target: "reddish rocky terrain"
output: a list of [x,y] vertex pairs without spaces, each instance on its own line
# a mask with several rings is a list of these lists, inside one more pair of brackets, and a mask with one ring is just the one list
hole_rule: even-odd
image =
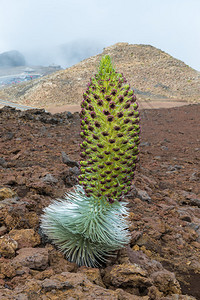
[[200,104],[194,104],[175,108],[164,109],[141,110],[141,135],[140,158],[131,191],[127,197],[130,213],[130,230],[132,237],[130,245],[120,251],[102,268],[92,268],[80,267],[65,260],[63,256],[40,231],[39,222],[42,211],[53,199],[60,197],[77,183],[79,152],[79,114],[66,112],[52,115],[41,110],[31,110],[23,112],[6,107],[0,110],[0,253],[0,300],[15,299],[21,300],[32,299],[117,299],[121,300],[138,299],[200,299],[200,137],[199,126]]

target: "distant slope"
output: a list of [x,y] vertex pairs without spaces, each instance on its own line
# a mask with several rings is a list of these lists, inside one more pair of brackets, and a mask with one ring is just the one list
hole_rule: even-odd
[[174,58],[168,54],[150,45],[130,45],[127,43],[118,43],[105,49],[101,55],[91,57],[69,68],[29,82],[11,87],[0,91],[0,98],[5,99],[9,99],[24,104],[41,107],[50,105],[79,104],[82,99],[82,94],[90,77],[95,73],[101,56],[107,54],[111,56],[117,71],[123,72],[128,81],[134,89],[137,96],[138,100],[185,100],[191,102],[200,102],[200,72],[193,69],[188,66],[183,62]]

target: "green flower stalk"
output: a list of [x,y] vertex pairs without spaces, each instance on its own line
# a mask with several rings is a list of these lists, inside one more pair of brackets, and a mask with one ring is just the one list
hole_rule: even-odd
[[128,211],[126,207],[126,203],[122,201],[129,190],[138,159],[139,131],[140,133],[139,120],[139,115],[137,108],[136,98],[133,91],[122,74],[116,72],[113,67],[110,57],[106,55],[101,60],[98,72],[90,81],[87,89],[83,95],[83,100],[81,104],[82,109],[80,114],[81,120],[81,135],[83,139],[81,146],[81,154],[79,184],[75,189],[75,191],[67,194],[64,199],[54,201],[49,207],[45,208],[42,218],[41,226],[44,233],[58,246],[61,251],[65,253],[67,259],[80,265],[92,266],[93,267],[98,266],[107,259],[105,257],[110,255],[116,250],[120,249],[129,242],[128,223],[127,219]]
[[114,70],[109,56],[104,56],[101,61],[98,74],[90,80],[87,90],[83,95],[84,99],[81,104],[81,126],[82,130],[81,135],[84,140],[81,145],[82,152],[81,153],[82,161],[80,161],[82,175],[79,176],[79,184],[84,186],[85,191],[88,196],[92,195],[96,198],[105,197],[111,203],[118,201],[128,192],[131,182],[134,176],[134,172],[137,160],[140,127],[139,126],[139,114],[137,110],[136,98],[133,91],[130,88],[122,74],[118,73]]

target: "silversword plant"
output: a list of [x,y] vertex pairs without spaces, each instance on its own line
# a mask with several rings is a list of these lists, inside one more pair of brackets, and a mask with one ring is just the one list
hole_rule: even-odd
[[127,219],[128,211],[124,199],[130,188],[131,182],[134,177],[134,173],[138,159],[139,131],[140,133],[138,106],[136,102],[136,98],[133,91],[122,74],[116,72],[112,65],[110,57],[106,54],[101,60],[98,72],[90,81],[86,90],[83,95],[82,107],[80,115],[81,119],[81,135],[83,139],[81,146],[81,154],[79,184],[74,191],[67,194],[64,199],[59,199],[53,202],[49,207],[45,208],[42,218],[41,226],[44,233],[58,246],[61,251],[65,253],[67,259],[80,265],[92,266],[93,267],[100,265],[112,252],[121,248],[129,242],[128,223]]

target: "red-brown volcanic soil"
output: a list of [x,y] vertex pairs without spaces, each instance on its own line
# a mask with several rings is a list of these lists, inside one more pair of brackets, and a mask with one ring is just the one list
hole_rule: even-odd
[[[149,109],[166,108],[177,107],[182,106],[188,104],[188,102],[181,100],[165,101],[161,100],[155,101],[146,100],[148,101],[140,101],[139,104],[142,110],[143,109]],[[53,114],[58,113],[64,112],[65,111],[69,111],[73,113],[76,112],[80,112],[81,107],[79,106],[81,105],[68,105],[54,106],[56,105],[48,106],[48,105],[45,107],[46,111],[47,111]]]
[[[132,235],[131,244],[117,254],[107,265],[97,269],[83,267],[79,268],[74,264],[66,261],[63,256],[42,234],[39,228],[39,220],[43,208],[47,206],[51,200],[62,196],[77,183],[80,137],[80,122],[78,113],[65,112],[52,115],[41,110],[30,110],[23,112],[6,107],[0,110],[0,255],[0,299],[128,299],[195,299],[188,296],[179,296],[187,294],[200,299],[200,120],[200,103],[172,108],[141,109],[141,132],[140,161],[137,168],[131,192],[127,197],[130,209],[130,230]],[[68,155],[71,161],[66,163],[63,151]]]

